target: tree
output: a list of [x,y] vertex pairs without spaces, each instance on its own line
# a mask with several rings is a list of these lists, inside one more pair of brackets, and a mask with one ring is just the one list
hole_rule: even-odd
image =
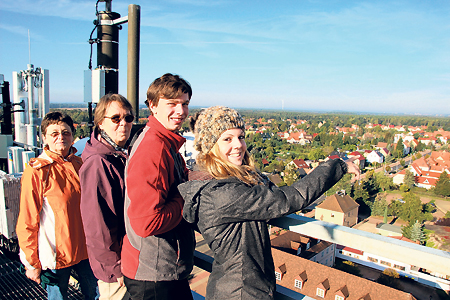
[[384,167],[385,171],[385,173],[390,171],[391,169],[390,164],[392,163],[393,159],[394,159],[392,155],[388,155],[387,157],[386,155]]
[[411,189],[410,187],[404,184],[401,184],[399,188],[399,190],[403,193],[409,192]]
[[403,140],[404,139],[400,138],[397,143],[393,154],[396,158],[401,158],[403,157],[404,149]]
[[392,178],[388,176],[387,176],[382,172],[376,172],[374,176],[375,182],[377,185],[383,192],[392,188],[396,186],[395,185]]
[[361,277],[361,273],[359,269],[356,264],[352,262],[347,260],[348,261],[337,261],[336,266],[336,268],[340,270],[348,273],[357,276]]
[[293,183],[298,179],[297,167],[293,163],[291,164],[286,165],[285,170],[285,175],[283,179],[286,184],[286,185],[290,186]]
[[405,172],[404,183],[407,187],[412,188],[414,186],[415,182],[415,177],[413,173],[411,171],[407,170]]
[[450,196],[450,181],[448,175],[445,171],[443,171],[440,176],[438,180],[434,189],[434,193],[438,195],[445,196],[445,197]]
[[344,191],[347,193],[345,194],[350,195],[352,190],[352,185],[351,180],[352,176],[350,173],[346,173],[341,179],[341,180],[336,183],[333,187],[328,190],[328,195],[334,194],[338,191],[346,190]]
[[359,184],[358,186],[357,184],[353,192],[353,196],[352,196],[355,201],[360,201],[364,203],[370,207],[370,202],[368,201],[370,197],[370,196],[367,190],[365,189],[363,184]]
[[371,215],[374,216],[382,216],[385,212],[388,206],[385,197],[381,197],[383,198],[377,198],[373,203],[371,207]]
[[388,268],[386,268],[380,275],[376,281],[378,283],[394,288],[398,288],[399,286],[398,280],[397,280],[399,277],[398,271],[397,273],[394,269]]
[[325,155],[322,149],[320,148],[314,148],[316,149],[312,149],[308,155],[308,159],[316,161],[320,159],[326,158],[325,157]]
[[392,215],[390,216],[398,217],[402,208],[402,203],[399,201],[395,200],[391,202],[388,208],[388,214]]
[[405,202],[401,207],[400,214],[399,212],[399,217],[403,220],[411,224],[417,220],[421,222],[422,222],[424,218],[422,210],[422,203],[419,197],[415,194],[411,192],[408,192],[403,195],[403,199]]
[[425,240],[426,239],[425,234],[423,230],[423,224],[419,223],[416,219],[416,221],[413,225],[410,232],[410,237],[408,238],[415,242],[418,241],[422,244]]

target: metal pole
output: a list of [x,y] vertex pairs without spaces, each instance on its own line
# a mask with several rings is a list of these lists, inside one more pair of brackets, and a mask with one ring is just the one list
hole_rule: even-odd
[[127,76],[127,97],[131,104],[135,113],[135,123],[137,123],[139,118],[139,82],[140,38],[140,5],[130,4],[128,7],[128,41]]
[[97,28],[97,36],[99,41],[97,45],[97,66],[106,70],[105,79],[105,93],[118,93],[118,87],[119,51],[119,33],[120,25],[114,24],[107,22],[120,18],[120,14],[109,11],[101,11],[99,14],[98,19],[100,23]]
[[10,135],[12,134],[12,127],[11,108],[10,93],[9,86],[9,82],[5,81],[4,80],[2,88],[1,86],[2,91],[3,107],[3,122],[1,122],[1,134]]

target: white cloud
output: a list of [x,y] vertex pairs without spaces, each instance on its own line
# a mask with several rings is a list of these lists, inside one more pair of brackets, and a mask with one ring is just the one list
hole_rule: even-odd
[[22,26],[20,26],[5,24],[0,23],[0,30],[4,30],[17,35],[25,37],[28,37],[28,33],[30,32],[30,37],[34,40],[42,41],[46,41],[45,37],[39,34],[37,34],[32,28],[31,30]]

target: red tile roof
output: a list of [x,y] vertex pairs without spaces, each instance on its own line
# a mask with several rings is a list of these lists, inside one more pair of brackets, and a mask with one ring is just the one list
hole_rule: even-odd
[[[272,248],[272,252],[275,266],[286,266],[286,271],[283,275],[281,280],[277,280],[277,284],[302,294],[316,299],[317,287],[325,288],[325,300],[334,300],[337,294],[348,292],[348,296],[345,300],[360,300],[369,295],[371,300],[384,300],[388,299],[405,300],[412,300],[416,299],[412,295],[347,273],[295,256],[276,249]],[[295,279],[303,279],[302,289],[295,288]]]

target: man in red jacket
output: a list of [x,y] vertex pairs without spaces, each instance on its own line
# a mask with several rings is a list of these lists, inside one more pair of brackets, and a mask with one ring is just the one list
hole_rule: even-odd
[[177,75],[166,74],[152,82],[148,90],[146,103],[151,112],[148,122],[132,147],[126,168],[125,226],[126,232],[122,249],[122,269],[125,284],[133,300],[146,299],[193,299],[187,279],[193,267],[193,256],[195,241],[193,229],[181,218],[184,201],[177,189],[177,185],[187,180],[187,171],[185,163],[179,152],[180,147],[184,144],[185,140],[178,132],[188,115],[188,107],[192,94],[192,90],[188,82]]

